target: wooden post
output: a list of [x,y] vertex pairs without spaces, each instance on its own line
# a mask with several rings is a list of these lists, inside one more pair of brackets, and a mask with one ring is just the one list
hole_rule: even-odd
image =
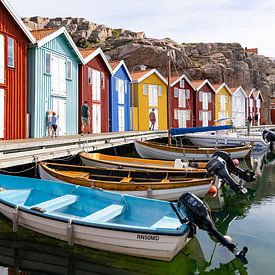
[[171,79],[171,60],[172,50],[169,50],[167,53],[167,77],[168,81],[167,96],[167,119],[168,137],[168,145],[171,145],[171,133],[170,129],[171,125],[171,117],[169,107],[170,109],[170,99],[171,89],[170,85]]

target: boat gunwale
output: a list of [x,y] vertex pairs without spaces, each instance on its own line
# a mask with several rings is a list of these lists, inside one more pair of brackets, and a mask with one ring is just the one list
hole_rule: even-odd
[[[120,231],[130,233],[146,233],[152,235],[178,236],[182,236],[189,232],[190,230],[189,226],[184,222],[185,227],[177,231],[172,229],[171,232],[156,231],[160,229],[155,228],[155,230],[148,227],[141,227],[136,229],[129,227],[120,227],[115,224],[111,224],[96,222],[88,222],[82,221],[75,219],[65,218],[61,216],[57,216],[45,213],[41,213],[30,209],[21,205],[17,205],[10,202],[4,200],[0,198],[0,203],[13,209],[17,208],[21,211],[26,213],[46,219],[67,223],[71,220],[71,224],[92,228],[108,230]],[[172,203],[176,206],[178,204]],[[183,227],[183,224],[180,225]],[[20,220],[20,215],[19,218]]]

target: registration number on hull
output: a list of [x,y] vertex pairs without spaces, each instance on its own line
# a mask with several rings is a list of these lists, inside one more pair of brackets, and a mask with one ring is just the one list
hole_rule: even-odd
[[141,234],[137,234],[137,239],[139,240],[143,240],[148,241],[146,240],[151,241],[159,241],[159,236],[157,235],[153,235]]

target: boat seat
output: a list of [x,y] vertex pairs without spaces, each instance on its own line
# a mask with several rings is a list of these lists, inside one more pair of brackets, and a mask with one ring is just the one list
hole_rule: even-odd
[[78,198],[78,196],[67,194],[47,201],[37,204],[31,207],[30,209],[33,210],[44,213],[45,212],[51,212],[63,207],[67,206],[76,202]]
[[132,179],[132,177],[125,177],[119,181],[121,182],[119,183],[129,183]]
[[151,224],[151,228],[166,228],[175,229],[181,226],[181,221],[180,223],[179,219],[166,216],[163,216],[162,218],[157,221],[157,222],[152,225]]
[[81,219],[81,221],[90,222],[106,222],[123,213],[124,207],[123,205],[113,204],[111,205],[106,207],[96,212]]

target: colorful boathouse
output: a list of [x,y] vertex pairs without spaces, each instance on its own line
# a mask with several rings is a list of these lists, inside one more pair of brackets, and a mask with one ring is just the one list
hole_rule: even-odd
[[232,94],[232,101],[231,99],[232,105],[232,117],[233,125],[236,127],[244,127],[246,124],[246,101],[247,95],[245,91],[242,87],[243,86],[240,86],[236,88],[235,87],[231,88]]
[[28,68],[29,84],[29,93],[28,110],[30,114],[31,136],[36,138],[47,136],[47,112],[50,110],[56,112],[58,119],[58,135],[68,135],[77,134],[78,128],[78,64],[83,62],[82,57],[79,51],[66,29],[64,27],[57,29],[46,29],[31,31],[37,42],[33,47],[29,48]]

